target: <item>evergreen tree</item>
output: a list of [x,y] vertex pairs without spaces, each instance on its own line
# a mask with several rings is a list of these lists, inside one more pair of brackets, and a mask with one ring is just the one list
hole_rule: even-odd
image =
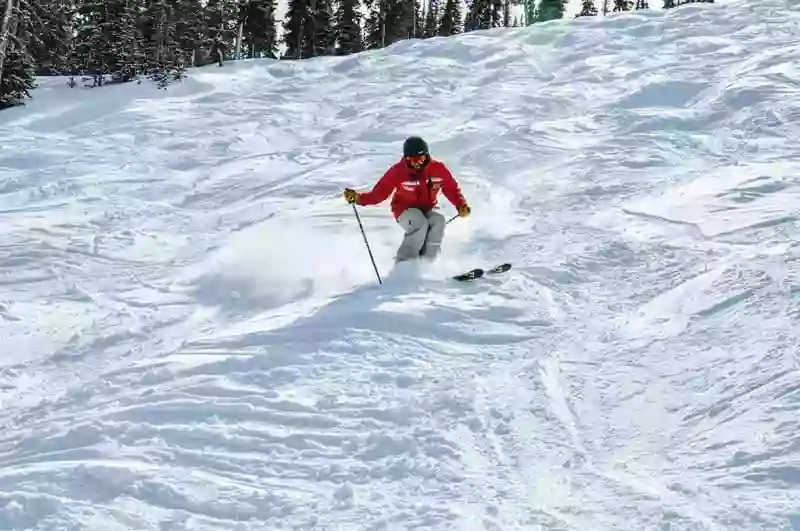
[[392,43],[407,39],[414,37],[417,25],[418,17],[418,5],[416,0],[391,0],[387,2],[389,9],[387,10],[386,25],[387,46]]
[[575,17],[590,16],[597,16],[598,12],[596,6],[595,8],[594,0],[583,0],[581,10]]
[[532,24],[536,21],[537,17],[536,7],[535,0],[524,0],[523,7],[524,24],[527,26]]
[[275,24],[276,0],[251,0],[244,6],[243,35],[244,56],[253,58],[266,57],[277,58],[277,34]]
[[367,11],[367,16],[365,21],[364,32],[365,36],[364,40],[365,44],[365,49],[375,49],[382,48],[385,44],[385,26],[384,19],[385,7],[387,0],[364,0],[364,5]]
[[631,4],[629,0],[614,0],[613,12],[628,11],[631,9]]
[[676,4],[675,0],[664,0],[663,4],[663,8],[666,9],[676,8]]
[[536,20],[539,22],[543,22],[555,19],[560,19],[564,16],[566,0],[539,0],[538,11]]
[[438,32],[439,15],[440,9],[439,0],[428,0],[424,23],[423,24],[423,37],[428,38],[436,36]]
[[462,21],[461,4],[459,0],[446,0],[441,18],[439,22],[437,33],[440,36],[448,36],[455,35],[462,32],[463,25]]
[[199,0],[179,0],[176,9],[175,39],[178,47],[187,59],[187,66],[198,66],[205,63],[208,53],[204,46],[209,31],[207,25],[206,14],[203,6]]
[[383,4],[384,0],[364,0],[364,5],[367,14],[364,21],[364,50],[374,50],[383,47]]
[[141,40],[141,46],[137,53],[148,77],[156,81],[160,87],[164,88],[173,81],[183,78],[186,66],[190,59],[187,53],[181,48],[181,44],[177,38],[177,25],[179,14],[177,0],[149,0],[149,4],[144,14],[144,18],[147,22],[147,31]]
[[72,42],[73,10],[70,2],[66,0],[39,0],[39,2],[25,2],[33,9],[37,11],[38,27],[30,34],[33,38],[29,44],[30,52],[35,63],[37,75],[55,75],[71,73],[70,58]]
[[287,13],[283,25],[283,41],[285,45],[285,57],[290,58],[299,59],[311,56],[311,43],[313,40],[310,36],[308,27],[312,26],[310,4],[310,0],[289,0]]
[[76,27],[75,43],[70,59],[74,69],[78,74],[94,77],[94,85],[104,85],[104,76],[108,72],[107,59],[110,54],[111,45],[107,28],[110,24],[108,11],[102,3],[89,0],[78,0],[76,8],[78,20]]
[[602,8],[602,14],[603,16],[607,16],[610,11],[609,4],[609,0],[601,0],[603,1]]
[[649,9],[649,5],[647,0],[636,0],[635,8],[636,10],[645,9]]
[[290,0],[287,16],[284,22],[284,42],[286,46],[286,57],[299,59],[323,55],[333,55],[335,48],[335,33],[333,25],[333,15],[330,0]]
[[16,35],[16,26],[19,12],[18,8],[19,4],[18,0],[4,0],[0,7],[0,81],[2,81],[2,77],[5,57],[11,53],[12,49],[11,39]]
[[414,12],[414,21],[412,37],[421,39],[424,35],[425,15],[424,4],[425,0],[413,0]]
[[79,21],[72,56],[76,70],[83,74],[93,76],[95,85],[105,84],[107,75],[115,82],[131,81],[145,66],[140,49],[141,43],[141,30],[136,24],[143,9],[142,0],[79,0],[77,10]]
[[361,25],[361,15],[359,11],[359,0],[341,0],[336,11],[334,28],[337,44],[336,54],[344,55],[361,52],[364,48]]
[[498,0],[472,0],[466,16],[465,30],[469,31],[492,28],[501,26],[503,16],[502,12],[503,4]]
[[18,45],[15,37],[11,37],[6,51],[6,55],[3,65],[2,77],[0,81],[0,109],[24,104],[24,98],[31,98],[30,91],[36,88],[34,73],[34,65],[31,59]]
[[236,0],[208,0],[205,7],[206,32],[204,46],[210,58],[222,66],[227,55],[233,50],[239,16],[239,7]]
[[312,0],[314,27],[315,31],[313,37],[313,52],[314,56],[327,56],[335,54],[336,37],[334,29],[334,17],[331,0]]
[[3,6],[2,15],[0,19],[0,109],[23,104],[24,97],[31,98],[30,91],[35,88],[34,65],[32,60],[30,43],[34,40],[39,25],[36,10],[38,6],[35,2],[29,0],[23,4],[16,0],[6,0]]
[[374,49],[388,46],[395,42],[413,37],[419,33],[420,15],[418,8],[417,0],[364,0],[369,13],[365,25],[365,43],[367,49]]

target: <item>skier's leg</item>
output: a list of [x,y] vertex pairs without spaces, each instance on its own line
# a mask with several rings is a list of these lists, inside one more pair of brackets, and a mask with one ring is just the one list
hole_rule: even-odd
[[428,230],[429,225],[426,217],[421,210],[413,208],[409,208],[398,217],[397,222],[403,229],[405,234],[402,242],[398,249],[395,261],[400,262],[406,260],[418,258]]
[[435,259],[439,254],[444,235],[446,221],[444,216],[436,210],[431,210],[426,215],[428,222],[428,226],[427,237],[423,246],[422,253],[427,259]]

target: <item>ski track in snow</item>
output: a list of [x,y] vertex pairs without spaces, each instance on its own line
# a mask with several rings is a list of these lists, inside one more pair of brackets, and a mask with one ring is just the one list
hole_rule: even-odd
[[[189,80],[162,93],[145,85],[68,90],[60,80],[44,80],[29,105],[0,113],[0,510],[1,530],[167,530],[362,529],[750,531],[800,529],[800,372],[798,368],[800,293],[797,237],[800,155],[800,9],[786,0],[741,1],[717,5],[693,5],[403,43],[362,55],[291,62],[257,61],[194,70]],[[450,224],[440,266],[409,278],[389,273],[399,235],[384,205],[359,211],[386,284],[378,286],[351,208],[340,199],[343,186],[367,187],[396,159],[404,137],[421,133],[458,176],[473,207],[473,217]],[[450,273],[511,260],[512,271],[471,284],[447,283]]]

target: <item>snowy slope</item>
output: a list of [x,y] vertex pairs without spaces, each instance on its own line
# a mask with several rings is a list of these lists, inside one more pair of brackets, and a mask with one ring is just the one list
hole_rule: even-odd
[[[50,79],[27,107],[0,112],[0,530],[262,530],[321,529],[739,531],[800,529],[800,417],[798,233],[800,138],[800,7],[787,0],[752,0],[555,23],[398,45],[359,56],[291,62],[258,61],[196,71],[184,85],[162,93],[144,85],[73,91]],[[340,199],[343,186],[368,187],[396,157],[406,134],[421,133],[458,176],[473,207],[473,217],[450,224],[440,266],[413,278],[390,277],[391,259],[400,237],[385,205],[359,210],[386,285],[378,286],[351,208]],[[467,285],[446,282],[451,272],[508,259],[516,265],[506,276]]]

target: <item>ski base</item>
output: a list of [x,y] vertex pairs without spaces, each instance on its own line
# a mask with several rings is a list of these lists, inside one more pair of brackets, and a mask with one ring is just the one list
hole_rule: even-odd
[[489,275],[503,273],[511,269],[512,265],[509,263],[502,263],[487,270],[480,268],[475,268],[458,275],[453,276],[453,279],[457,281],[472,281],[483,277],[488,274]]

